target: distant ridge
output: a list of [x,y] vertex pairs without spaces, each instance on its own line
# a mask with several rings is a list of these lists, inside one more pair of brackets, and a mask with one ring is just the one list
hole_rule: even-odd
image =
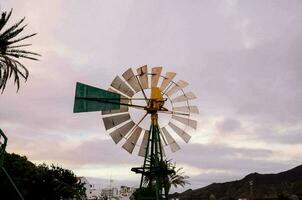
[[[302,164],[296,167],[287,171],[274,174],[266,174],[252,173],[246,176],[240,180],[222,183],[214,183],[202,188],[197,189],[193,190],[188,190],[182,193],[175,193],[169,196],[171,198],[177,198],[181,200],[197,200],[209,199],[210,195],[214,194],[217,200],[231,199],[248,198],[252,197],[254,199],[297,199],[296,196],[302,199]],[[252,188],[250,184],[252,180]]]

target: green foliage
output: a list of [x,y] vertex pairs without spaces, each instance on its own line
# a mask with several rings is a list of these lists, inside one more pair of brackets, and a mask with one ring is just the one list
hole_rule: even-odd
[[280,194],[278,194],[278,198],[276,199],[281,200],[288,200],[287,196],[282,193]]
[[145,199],[143,198],[147,199],[149,197],[151,199],[155,197],[156,195],[156,193],[155,188],[139,188],[131,195],[130,200],[131,200]]
[[190,184],[188,180],[189,178],[189,176],[185,175],[182,167],[178,168],[176,168],[176,163],[172,163],[169,159],[168,162],[166,159],[166,165],[169,167],[167,168],[175,171],[175,173],[173,173],[169,176],[167,181],[172,184],[170,185],[173,186],[176,188],[179,186],[183,187],[187,184]]
[[291,200],[299,200],[299,197],[296,195],[292,195],[288,198]]
[[[59,200],[60,197],[67,198],[71,198],[75,196],[79,198],[85,196],[85,191],[84,184],[80,183],[72,171],[53,165],[49,166],[45,164],[36,166],[36,165],[27,160],[26,156],[20,156],[16,154],[10,154],[6,153],[4,161],[4,166],[10,175],[21,192],[25,199],[36,200]],[[7,179],[1,174],[0,179],[1,196],[5,199],[17,199],[15,193],[11,187]]]
[[293,194],[291,195],[286,194],[282,193],[281,193],[277,195],[277,199],[280,200],[299,200],[299,197],[298,196]]
[[6,136],[0,128],[0,167],[4,166],[3,165],[5,150],[7,143],[7,138]]
[[23,41],[37,34],[36,33],[19,37],[21,36],[19,34],[23,32],[26,26],[23,23],[25,19],[24,17],[19,21],[10,27],[9,27],[4,30],[5,25],[6,25],[10,18],[12,13],[12,9],[9,13],[5,12],[2,12],[0,20],[0,90],[4,91],[7,82],[9,78],[14,77],[14,82],[17,86],[17,91],[20,86],[20,76],[25,80],[27,80],[29,73],[26,67],[21,63],[19,59],[22,58],[26,59],[37,60],[36,56],[40,56],[39,54],[29,51],[22,49],[32,44],[19,44],[19,42]]
[[214,194],[212,194],[209,196],[209,200],[216,200],[216,198]]
[[[160,170],[162,173],[162,184],[164,187],[164,189],[167,196],[172,186],[176,188],[179,186],[183,187],[187,184],[190,184],[188,180],[190,176],[186,176],[183,171],[183,169],[182,167],[178,168],[176,167],[176,163],[166,159],[167,160],[164,160],[159,163],[161,170]],[[148,176],[145,176],[144,183],[144,185],[148,185],[149,184],[149,180]]]

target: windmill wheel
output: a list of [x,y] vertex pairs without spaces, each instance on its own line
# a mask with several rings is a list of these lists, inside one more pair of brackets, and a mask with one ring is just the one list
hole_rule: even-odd
[[[136,146],[139,150],[137,155],[141,156],[145,156],[146,146],[147,148],[149,130],[142,126],[142,122],[146,121],[150,123],[148,116],[147,106],[151,99],[148,93],[152,93],[152,88],[158,88],[164,100],[164,104],[169,104],[169,109],[158,110],[159,116],[159,122],[161,141],[162,146],[169,146],[173,153],[180,149],[175,136],[182,139],[186,143],[190,140],[191,136],[186,131],[188,128],[197,129],[197,121],[192,118],[192,114],[199,113],[198,108],[190,104],[191,100],[196,99],[196,96],[191,92],[184,92],[188,84],[186,81],[180,80],[176,82],[174,80],[176,73],[172,72],[167,72],[162,76],[162,67],[153,67],[149,72],[146,65],[133,70],[131,67],[120,76],[116,76],[112,82],[107,94],[111,94],[106,99],[113,101],[112,97],[118,93],[119,97],[116,96],[119,107],[113,104],[106,109],[105,101],[103,107],[98,109],[102,111],[102,115],[105,128],[109,133],[115,143],[117,144],[123,141],[122,148],[132,154]],[[138,120],[134,120],[135,116],[135,112],[130,113],[129,108],[143,115]],[[169,118],[165,124],[161,124],[161,115]],[[137,99],[137,93],[141,95]]]

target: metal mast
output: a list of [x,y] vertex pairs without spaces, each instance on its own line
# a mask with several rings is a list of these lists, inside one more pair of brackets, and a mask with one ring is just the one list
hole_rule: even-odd
[[162,148],[160,133],[158,122],[158,116],[157,111],[163,110],[164,100],[161,93],[160,89],[157,87],[152,87],[151,94],[151,99],[148,104],[147,109],[147,113],[151,114],[151,122],[146,150],[145,155],[143,167],[132,168],[131,171],[142,174],[141,177],[140,187],[139,190],[143,193],[137,193],[136,199],[140,200],[147,199],[152,199],[157,200],[168,199],[167,193],[163,191],[163,188],[166,188],[163,180],[169,173],[173,173],[172,171],[168,171],[164,164]]

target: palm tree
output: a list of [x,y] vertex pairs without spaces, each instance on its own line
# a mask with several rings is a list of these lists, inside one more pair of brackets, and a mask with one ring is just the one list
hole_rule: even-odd
[[35,57],[40,56],[40,54],[25,50],[22,48],[32,45],[30,44],[20,44],[18,43],[36,35],[36,33],[19,37],[21,32],[24,30],[27,25],[21,24],[25,21],[25,17],[15,24],[9,27],[4,30],[5,25],[6,25],[10,18],[12,13],[12,8],[9,13],[5,12],[2,12],[0,20],[0,90],[4,91],[7,82],[9,78],[14,77],[14,82],[17,87],[18,92],[20,85],[20,77],[26,81],[28,77],[29,72],[25,66],[20,62],[20,58],[35,60],[39,60]]
[[189,178],[189,176],[185,175],[182,167],[178,168],[177,169],[175,161],[174,163],[170,160],[164,160],[163,162],[163,166],[169,171],[174,171],[174,173],[170,173],[163,177],[163,183],[164,183],[166,196],[167,196],[172,186],[176,188],[179,186],[183,187],[188,184],[190,184],[188,180]]
[[[176,188],[179,186],[183,187],[188,184],[190,184],[188,180],[189,178],[189,176],[185,175],[182,167],[178,168],[176,167],[176,163],[166,159],[167,160],[160,161],[160,164],[159,164],[162,170],[160,171],[164,172],[161,179],[162,183],[162,184],[164,187],[164,192],[167,197],[172,186]],[[149,182],[150,180],[148,176],[145,176],[144,179],[144,185],[148,185],[150,184]]]

